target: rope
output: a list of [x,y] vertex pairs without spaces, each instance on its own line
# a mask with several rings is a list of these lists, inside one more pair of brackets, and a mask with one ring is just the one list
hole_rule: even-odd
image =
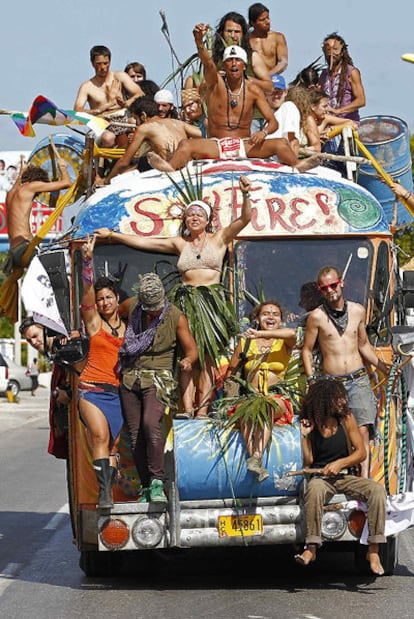
[[400,374],[402,397],[401,395],[402,403],[401,430],[401,472],[399,482],[399,493],[405,492],[406,480],[407,452],[407,426],[408,404],[408,396],[404,374]]

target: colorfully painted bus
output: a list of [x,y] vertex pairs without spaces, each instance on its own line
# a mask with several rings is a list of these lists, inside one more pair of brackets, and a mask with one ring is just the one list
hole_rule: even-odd
[[[109,186],[102,187],[68,207],[62,238],[41,252],[49,255],[49,264],[64,264],[67,271],[67,329],[80,329],[81,267],[80,248],[86,236],[101,226],[146,238],[177,235],[183,206],[181,190],[202,185],[202,195],[214,208],[216,227],[225,226],[241,212],[242,196],[237,182],[241,173],[251,180],[252,221],[228,248],[222,280],[230,293],[241,326],[260,297],[278,299],[291,321],[303,319],[303,309],[299,306],[301,285],[314,280],[321,266],[334,265],[344,272],[346,298],[363,304],[367,310],[367,332],[379,358],[394,365],[389,380],[373,379],[378,406],[376,441],[372,443],[371,476],[385,485],[390,496],[407,490],[405,422],[407,411],[405,393],[392,344],[392,329],[405,324],[408,296],[400,279],[392,232],[379,202],[366,189],[324,167],[300,175],[276,162],[246,159],[230,161],[200,161],[190,164],[183,173],[131,172],[115,177]],[[119,447],[119,469],[113,488],[114,508],[104,512],[97,509],[98,489],[84,425],[79,420],[76,395],[77,374],[69,372],[73,393],[68,422],[68,486],[74,538],[81,555],[80,565],[87,575],[114,575],[125,551],[135,551],[137,561],[145,562],[149,551],[163,552],[176,548],[243,546],[300,544],[304,541],[304,518],[301,475],[291,475],[303,468],[299,424],[296,417],[291,425],[275,426],[265,464],[271,476],[259,485],[246,467],[246,450],[237,430],[224,431],[222,421],[213,417],[206,421],[174,419],[167,411],[164,421],[167,505],[139,503],[141,485],[131,457],[128,433],[123,430]],[[121,274],[121,297],[136,295],[138,275],[151,271],[158,272],[169,290],[178,280],[175,256],[134,249],[107,240],[97,242],[94,254],[94,274]],[[355,551],[357,557],[365,516],[359,505],[340,497],[335,509],[326,509],[322,533],[327,542]],[[387,573],[392,573],[396,559],[396,540],[392,537],[384,548],[382,559]]]

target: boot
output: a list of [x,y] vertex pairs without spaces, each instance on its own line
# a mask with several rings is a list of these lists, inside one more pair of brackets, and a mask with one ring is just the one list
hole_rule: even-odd
[[262,466],[260,469],[260,471],[257,475],[257,480],[260,484],[261,483],[266,480],[269,476],[270,475],[267,469]]
[[112,487],[113,471],[110,470],[115,468],[113,467],[109,467],[109,458],[101,458],[103,459],[94,460],[93,463],[99,487],[99,494],[98,507],[101,509],[110,509],[113,507],[112,492]]
[[261,473],[262,467],[262,458],[259,456],[254,456],[254,455],[249,458],[246,461],[247,468],[249,471],[258,475]]

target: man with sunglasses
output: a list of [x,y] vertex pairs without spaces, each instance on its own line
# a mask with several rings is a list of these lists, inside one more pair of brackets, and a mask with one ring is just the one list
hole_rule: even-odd
[[365,309],[361,304],[346,300],[343,295],[344,284],[341,272],[334,266],[325,266],[319,271],[317,279],[318,286],[323,298],[322,304],[311,312],[307,320],[302,355],[304,367],[308,383],[315,381],[313,370],[313,350],[317,340],[322,354],[322,366],[325,376],[329,376],[343,383],[348,393],[350,408],[356,418],[366,449],[366,457],[362,464],[362,477],[369,477],[369,441],[373,437],[376,415],[376,405],[369,379],[366,365],[372,365],[384,374],[389,374],[389,366],[378,358],[368,339],[366,332],[366,316]]

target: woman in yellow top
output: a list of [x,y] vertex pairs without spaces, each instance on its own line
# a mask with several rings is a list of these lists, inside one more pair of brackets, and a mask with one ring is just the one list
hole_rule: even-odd
[[[296,329],[280,327],[282,320],[282,309],[278,302],[269,299],[259,305],[254,311],[253,318],[258,322],[258,328],[249,328],[240,339],[230,361],[226,376],[228,378],[232,376],[238,368],[241,360],[244,365],[244,378],[261,393],[265,395],[271,394],[273,388],[282,380],[287,369],[292,350],[296,341]],[[256,474],[259,482],[264,481],[269,475],[268,471],[262,466],[262,457],[271,436],[272,429],[266,424],[262,426],[258,424],[252,425],[251,421],[241,422],[240,430],[249,456],[247,463],[248,470]],[[274,422],[285,423],[291,422],[293,415],[291,403],[282,396],[275,394]],[[248,347],[245,340],[250,340]]]

